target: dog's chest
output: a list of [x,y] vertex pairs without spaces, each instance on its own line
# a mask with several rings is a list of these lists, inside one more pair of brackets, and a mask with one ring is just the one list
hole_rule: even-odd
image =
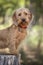
[[25,30],[18,28],[18,34],[17,39],[21,41],[24,39],[27,33],[26,34],[26,30]]

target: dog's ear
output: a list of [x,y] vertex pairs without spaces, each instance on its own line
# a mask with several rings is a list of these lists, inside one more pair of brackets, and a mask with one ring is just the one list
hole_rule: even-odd
[[32,13],[30,11],[30,20],[32,20]]
[[27,8],[28,13],[30,16],[30,22],[32,19],[32,13],[29,8],[28,10]]
[[34,16],[30,10],[29,9],[30,13],[30,22],[32,22],[34,18]]
[[14,11],[12,15],[12,19],[14,24],[17,26],[17,20],[16,15],[16,11]]
[[13,21],[17,20],[16,19],[16,12],[17,11],[13,12],[12,17]]
[[34,17],[34,16],[31,12],[30,10],[30,14],[31,18],[30,16],[30,21],[33,21]]
[[34,18],[34,15],[30,12],[30,17],[31,15],[30,22],[28,28],[30,31],[31,29]]

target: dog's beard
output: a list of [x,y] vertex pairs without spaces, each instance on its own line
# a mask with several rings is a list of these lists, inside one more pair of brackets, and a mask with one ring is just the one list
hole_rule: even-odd
[[28,24],[27,22],[21,22],[18,26],[22,28],[26,29]]

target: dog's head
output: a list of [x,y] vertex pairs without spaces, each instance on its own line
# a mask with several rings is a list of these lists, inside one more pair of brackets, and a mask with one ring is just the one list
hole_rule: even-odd
[[32,13],[30,12],[31,11],[26,8],[21,8],[17,10],[13,13],[13,14],[12,18],[14,22],[14,24],[22,28],[27,28],[27,26],[31,21],[32,17]]

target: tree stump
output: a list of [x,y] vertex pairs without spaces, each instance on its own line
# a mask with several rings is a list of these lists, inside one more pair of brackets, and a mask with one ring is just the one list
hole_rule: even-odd
[[5,55],[0,54],[0,65],[20,65],[19,61],[19,59],[20,61],[19,56],[11,55],[7,55],[3,54]]

